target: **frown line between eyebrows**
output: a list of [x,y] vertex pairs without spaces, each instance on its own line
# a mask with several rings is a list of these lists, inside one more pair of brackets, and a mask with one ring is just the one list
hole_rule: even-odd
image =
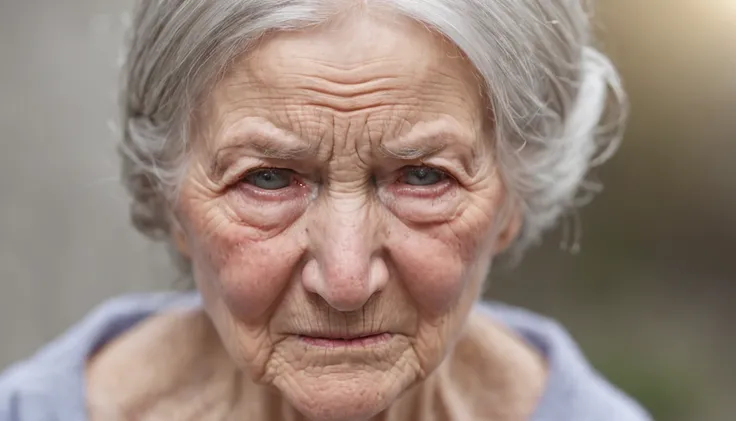
[[[266,121],[242,123],[241,128],[236,128],[223,137],[222,145],[214,154],[209,170],[209,176],[211,180],[218,183],[222,181],[231,167],[244,157],[277,161],[301,161],[317,159],[319,145],[313,144],[293,133],[277,127]],[[475,165],[473,141],[439,121],[417,126],[404,135],[397,138],[388,140],[377,145],[376,151],[380,157],[398,161],[417,162],[436,156],[444,152],[451,153],[468,175],[473,174]]]

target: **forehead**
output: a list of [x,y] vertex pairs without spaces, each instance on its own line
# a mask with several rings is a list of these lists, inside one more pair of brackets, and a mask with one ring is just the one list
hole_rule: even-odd
[[320,27],[302,31],[274,33],[264,38],[246,55],[235,61],[226,77],[216,86],[208,102],[209,117],[221,132],[246,117],[267,120],[277,127],[294,132],[300,136],[323,138],[336,135],[325,131],[340,131],[340,126],[356,129],[358,121],[363,132],[380,132],[383,137],[397,137],[418,123],[444,119],[474,132],[483,122],[484,107],[481,85],[472,67],[458,49],[443,37],[414,21],[396,15],[372,12],[346,15]]
[[375,77],[410,74],[419,78],[419,82],[450,77],[469,82],[474,78],[471,69],[459,50],[450,42],[421,24],[401,16],[372,13],[363,15],[349,15],[318,28],[306,31],[278,33],[264,40],[249,58],[246,68],[250,76],[265,84],[272,86],[284,86],[277,71],[289,70],[299,73],[300,66],[306,64],[322,72],[325,78],[334,79],[335,83],[354,84],[364,82]]

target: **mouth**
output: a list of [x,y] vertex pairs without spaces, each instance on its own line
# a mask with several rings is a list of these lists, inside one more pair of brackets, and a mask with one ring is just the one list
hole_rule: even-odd
[[386,342],[390,340],[392,336],[389,332],[361,335],[340,337],[332,336],[308,335],[299,335],[299,339],[308,345],[323,348],[336,348],[341,347],[346,348],[375,346]]

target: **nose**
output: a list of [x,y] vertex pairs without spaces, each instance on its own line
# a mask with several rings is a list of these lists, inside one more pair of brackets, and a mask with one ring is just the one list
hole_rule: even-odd
[[344,313],[361,309],[371,297],[385,287],[389,277],[387,265],[380,253],[379,222],[375,215],[370,215],[369,204],[351,207],[345,206],[340,209],[334,206],[317,217],[314,224],[309,228],[309,239],[311,244],[312,256],[303,269],[302,281],[306,290],[318,295],[333,308]]

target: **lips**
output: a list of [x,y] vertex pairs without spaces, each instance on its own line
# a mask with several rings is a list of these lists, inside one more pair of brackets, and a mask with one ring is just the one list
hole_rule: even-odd
[[374,333],[355,335],[342,335],[320,334],[300,335],[298,339],[311,346],[327,348],[348,347],[361,347],[374,346],[386,342],[391,339],[392,335],[386,332]]

